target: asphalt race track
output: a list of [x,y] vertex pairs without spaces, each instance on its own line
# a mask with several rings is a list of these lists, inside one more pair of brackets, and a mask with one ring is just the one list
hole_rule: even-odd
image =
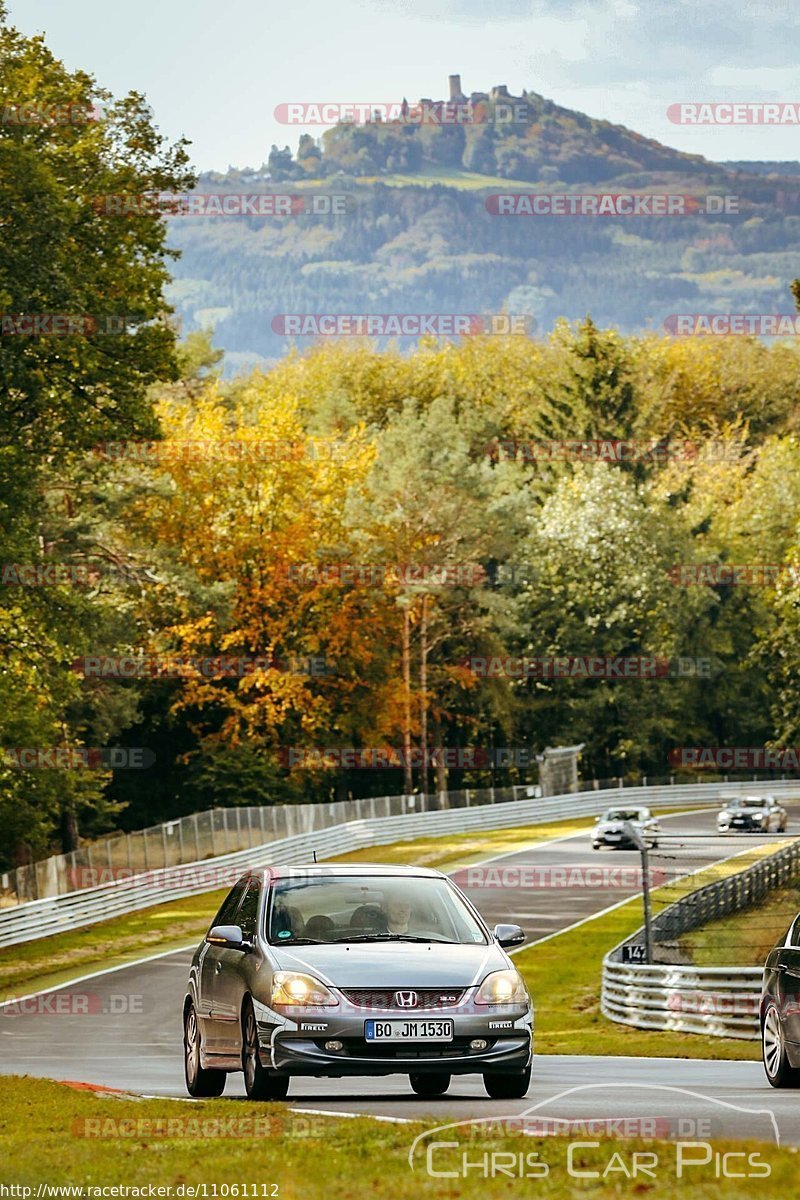
[[[537,1056],[528,1097],[515,1101],[492,1101],[486,1096],[479,1076],[454,1077],[448,1095],[436,1100],[416,1098],[405,1075],[369,1079],[294,1079],[288,1099],[295,1111],[368,1114],[400,1121],[434,1113],[445,1123],[525,1115],[532,1128],[557,1121],[654,1121],[657,1135],[680,1138],[758,1137],[773,1143],[800,1143],[800,1094],[768,1087],[760,1063],[598,1057]],[[184,1097],[181,1037],[181,1007],[192,949],[148,959],[56,990],[45,997],[40,1011],[19,1013],[12,1005],[0,1006],[0,1072],[89,1082],[152,1096]],[[529,943],[557,932],[638,892],[636,851],[592,851],[586,832],[500,858],[456,875],[490,924],[514,920],[523,926]],[[661,817],[663,836],[653,858],[653,870],[686,873],[766,840],[758,837],[721,838],[715,834],[715,810]],[[228,1078],[225,1096],[244,1096],[241,1074]],[[800,806],[790,807],[789,834],[800,831]],[[612,886],[596,886],[596,868],[607,868],[604,877]],[[577,876],[572,868],[593,868]],[[50,1011],[56,1002],[64,1011]]]

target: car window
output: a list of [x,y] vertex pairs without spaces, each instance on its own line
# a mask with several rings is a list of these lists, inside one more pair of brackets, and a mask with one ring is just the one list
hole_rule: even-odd
[[251,940],[256,936],[257,920],[261,890],[259,881],[253,878],[249,885],[236,917],[235,923],[241,927],[244,939]]
[[789,944],[793,947],[800,947],[800,919],[796,919],[791,930],[791,936]]
[[273,944],[285,944],[298,939],[317,942],[328,942],[403,937],[425,941],[455,943],[486,943],[486,937],[459,894],[443,879],[413,876],[403,877],[370,876],[358,877],[323,876],[319,878],[281,881],[273,885],[268,938]]
[[223,902],[212,922],[210,928],[219,925],[229,925],[234,923],[234,919],[245,889],[246,881],[241,881],[236,884]]

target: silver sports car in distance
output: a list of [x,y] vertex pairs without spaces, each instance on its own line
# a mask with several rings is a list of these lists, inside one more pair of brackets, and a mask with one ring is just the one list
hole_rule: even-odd
[[228,1072],[242,1071],[249,1098],[284,1099],[292,1075],[335,1077],[406,1073],[416,1094],[427,1097],[443,1095],[453,1074],[481,1073],[487,1093],[494,1098],[524,1097],[530,1081],[533,1046],[533,1010],[525,984],[502,947],[520,944],[525,938],[518,925],[497,925],[491,932],[475,909],[449,878],[435,870],[358,864],[265,869],[249,872],[234,885],[193,957],[183,1011],[186,1086],[192,1096],[220,1096]]
[[786,809],[779,804],[774,796],[738,796],[722,797],[724,806],[717,816],[717,827],[720,832],[738,831],[743,832],[784,832],[787,826],[788,816]]
[[630,825],[638,831],[649,848],[657,848],[660,829],[658,821],[648,808],[642,807],[631,808],[627,807],[609,808],[600,818],[592,833],[592,845],[595,850],[605,846],[630,849],[635,845],[630,836]]

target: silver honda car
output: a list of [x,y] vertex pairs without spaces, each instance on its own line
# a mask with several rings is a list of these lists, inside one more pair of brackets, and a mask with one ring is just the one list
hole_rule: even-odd
[[426,1098],[445,1094],[453,1074],[481,1073],[489,1097],[518,1098],[527,1094],[533,1053],[533,1010],[525,984],[502,947],[521,944],[525,937],[518,925],[496,925],[491,932],[473,906],[447,876],[430,869],[358,864],[265,869],[247,872],[230,892],[193,957],[183,1011],[186,1086],[191,1096],[219,1096],[228,1072],[243,1071],[247,1095],[254,1099],[284,1099],[292,1075],[327,1077],[408,1074],[413,1091]]

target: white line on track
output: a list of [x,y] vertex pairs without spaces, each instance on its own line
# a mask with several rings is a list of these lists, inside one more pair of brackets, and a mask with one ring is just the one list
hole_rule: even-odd
[[288,1110],[303,1115],[317,1115],[329,1117],[341,1117],[354,1119],[366,1117],[373,1120],[390,1123],[406,1124],[415,1123],[415,1119],[356,1112],[343,1112],[336,1110],[324,1110],[308,1108],[296,1108],[292,1107]]

